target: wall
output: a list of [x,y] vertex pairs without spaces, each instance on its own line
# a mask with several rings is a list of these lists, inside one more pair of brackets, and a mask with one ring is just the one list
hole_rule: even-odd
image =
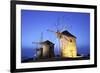
[[[10,67],[9,69],[10,65],[10,0],[1,0],[0,3],[0,73],[10,73]],[[58,73],[56,72],[61,73],[75,73],[73,72],[82,73],[99,73],[100,71],[100,52],[99,54],[100,50],[100,44],[99,46],[100,42],[100,32],[99,34],[100,28],[99,29],[100,25],[100,19],[99,21],[100,17],[100,9],[99,0],[41,0],[43,1],[56,2],[60,2],[65,3],[65,2],[67,3],[72,2],[70,3],[85,4],[91,4],[93,5],[98,4],[98,66],[97,68],[93,68],[79,69],[64,70],[47,71],[37,72],[35,73],[45,73],[43,72],[48,73],[56,73],[54,72]],[[34,0],[37,1],[42,1],[40,0]]]
[[[60,40],[60,44],[61,48],[62,57],[76,57],[77,55],[76,51],[77,53],[76,42],[76,38],[64,36],[62,36]],[[70,41],[71,39],[71,43]],[[67,44],[67,45],[66,46],[66,44]]]

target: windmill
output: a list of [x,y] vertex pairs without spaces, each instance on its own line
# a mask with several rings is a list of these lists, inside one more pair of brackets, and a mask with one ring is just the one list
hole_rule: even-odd
[[45,59],[54,57],[54,43],[53,43],[50,41],[49,40],[43,41],[43,33],[41,33],[41,38],[40,42],[32,42],[32,44],[37,44],[39,47],[36,52],[36,53],[39,59],[40,58],[45,58]]
[[[66,25],[65,25],[61,27],[58,27],[62,24],[59,23],[61,23],[61,19],[59,18],[58,17],[57,22],[54,26],[56,30],[56,31],[49,29],[47,29],[47,31],[52,32],[57,36],[58,45],[60,45],[58,47],[60,51],[61,51],[61,47],[60,40],[62,36],[62,32],[61,34],[62,30],[64,30],[66,27]],[[67,37],[66,40],[68,40]],[[61,56],[61,52],[60,53]],[[63,18],[64,18],[64,17],[63,16]]]
[[[76,37],[70,33],[67,30],[66,31],[64,30],[66,28],[66,25],[62,26],[62,28],[60,29],[58,27],[61,23],[59,24],[60,20],[57,20],[57,24],[55,24],[55,27],[56,27],[56,31],[54,31],[50,29],[46,30],[50,32],[52,32],[55,33],[56,36],[56,35],[59,41],[58,42],[59,42],[59,48],[61,50],[61,57],[76,57],[76,55],[77,53],[76,53]],[[74,47],[71,46],[74,45]],[[63,25],[63,24],[62,25]],[[62,30],[63,30],[63,31]],[[72,50],[72,51],[71,51]],[[73,52],[74,51],[74,52]]]

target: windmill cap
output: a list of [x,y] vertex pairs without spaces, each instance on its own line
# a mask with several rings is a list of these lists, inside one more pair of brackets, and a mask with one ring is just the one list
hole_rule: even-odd
[[76,38],[76,37],[66,30],[62,32],[63,35],[70,36]]
[[55,44],[48,40],[45,41],[41,43],[44,44],[50,44],[54,45]]

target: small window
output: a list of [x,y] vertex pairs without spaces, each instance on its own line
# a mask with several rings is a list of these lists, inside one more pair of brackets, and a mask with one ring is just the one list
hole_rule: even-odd
[[72,42],[72,39],[70,39],[70,42]]

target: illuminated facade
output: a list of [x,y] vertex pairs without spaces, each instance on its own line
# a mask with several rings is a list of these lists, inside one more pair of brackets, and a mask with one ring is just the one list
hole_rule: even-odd
[[72,35],[72,34],[67,31],[63,31],[62,34],[61,38],[60,39],[60,43],[61,53],[61,57],[67,58],[70,57],[68,58],[73,58],[77,57],[77,52],[76,41],[76,37]]
[[50,58],[54,57],[54,44],[48,40],[45,41],[41,43],[42,47],[41,50],[42,48],[41,53],[41,57],[44,58]]

